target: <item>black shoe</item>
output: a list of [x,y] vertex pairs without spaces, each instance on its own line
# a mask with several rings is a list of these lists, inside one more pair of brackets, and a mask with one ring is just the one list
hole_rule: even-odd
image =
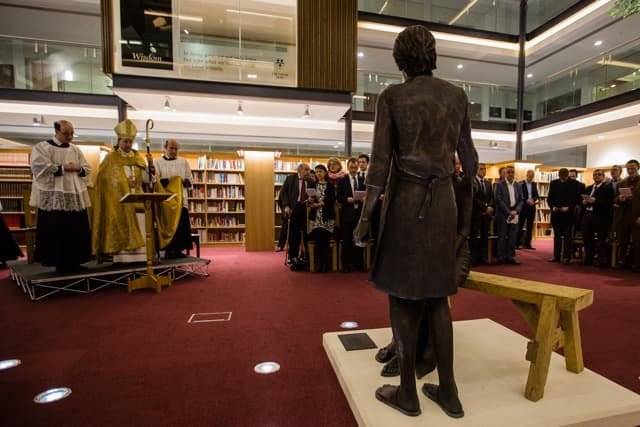
[[570,259],[562,259],[561,262],[564,265],[569,265],[570,263]]
[[505,262],[505,263],[515,265],[520,265],[522,264],[514,259],[507,259]]
[[554,257],[550,259],[549,258],[548,262],[557,263],[555,262],[560,262],[560,259],[556,257]]
[[275,252],[282,252],[283,250],[284,249],[280,246],[278,246],[275,248]]
[[536,250],[536,248],[531,246],[525,246],[524,249],[531,250]]

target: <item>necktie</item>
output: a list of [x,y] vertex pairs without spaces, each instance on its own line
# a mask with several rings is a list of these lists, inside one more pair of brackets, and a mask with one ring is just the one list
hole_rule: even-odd
[[306,192],[306,180],[303,179],[302,181],[300,194],[299,198],[300,202],[303,202],[307,200],[308,196]]
[[355,176],[352,176],[352,194],[354,194],[356,190],[357,191],[359,187],[358,185],[358,181]]

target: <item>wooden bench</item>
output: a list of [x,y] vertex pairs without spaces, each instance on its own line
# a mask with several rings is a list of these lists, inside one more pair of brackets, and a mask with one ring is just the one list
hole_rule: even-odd
[[572,372],[579,373],[584,370],[578,312],[593,303],[593,291],[589,290],[483,273],[472,271],[463,287],[511,299],[532,330],[535,338],[527,344],[526,360],[531,362],[525,390],[525,398],[536,402],[543,397],[552,351],[564,347],[566,369]]

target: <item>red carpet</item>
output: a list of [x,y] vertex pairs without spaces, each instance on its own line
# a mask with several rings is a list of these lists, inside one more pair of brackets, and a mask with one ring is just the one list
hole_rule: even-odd
[[[9,280],[7,272],[0,272],[0,297],[4,303],[1,316],[0,359],[21,358],[24,365],[0,373],[0,425],[59,426],[176,426],[355,426],[354,419],[322,347],[321,333],[338,330],[342,320],[356,320],[362,328],[388,327],[386,296],[370,288],[365,275],[291,273],[282,266],[283,254],[245,252],[240,248],[213,248],[204,250],[202,255],[213,259],[210,278],[182,280],[160,294],[143,291],[127,294],[125,288],[108,288],[89,295],[59,295],[33,303]],[[482,271],[595,289],[595,304],[581,313],[585,366],[639,393],[640,331],[635,327],[640,321],[640,275],[584,267],[549,264],[550,242],[538,242],[539,251],[518,251],[522,266],[485,267]],[[452,300],[455,320],[488,317],[529,336],[526,326],[508,300],[464,290]],[[67,399],[47,406],[32,403],[34,395],[47,388],[63,385],[73,388],[73,394]],[[191,313],[233,311],[231,322],[187,324]],[[283,367],[276,375],[263,376],[253,373],[254,364],[273,359]]]

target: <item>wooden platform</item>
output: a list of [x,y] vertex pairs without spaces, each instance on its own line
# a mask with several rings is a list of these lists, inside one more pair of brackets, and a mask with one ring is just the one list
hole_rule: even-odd
[[[578,375],[566,370],[564,358],[556,353],[552,355],[544,399],[534,402],[523,397],[529,365],[522,352],[528,339],[488,319],[454,322],[455,371],[461,398],[466,415],[461,419],[448,418],[435,403],[420,395],[422,415],[414,418],[405,416],[377,401],[374,395],[376,388],[384,384],[398,384],[399,378],[384,378],[378,375],[382,366],[374,360],[376,349],[346,352],[337,335],[365,331],[380,348],[392,340],[389,328],[358,331],[326,333],[323,337],[323,345],[359,426],[399,427],[404,426],[580,426],[584,427],[640,425],[640,396],[587,369]],[[437,383],[437,374],[433,373],[417,383],[432,382]]]

